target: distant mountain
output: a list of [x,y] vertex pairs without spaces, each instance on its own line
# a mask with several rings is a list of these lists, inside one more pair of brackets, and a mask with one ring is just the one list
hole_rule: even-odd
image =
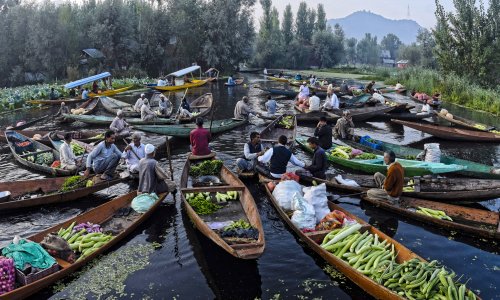
[[369,33],[378,37],[378,42],[380,42],[383,37],[389,33],[395,34],[405,44],[410,44],[416,41],[416,37],[419,29],[422,28],[415,20],[396,20],[388,19],[382,16],[366,11],[359,11],[353,13],[350,15],[343,18],[327,20],[332,27],[337,23],[341,25],[347,37],[354,37],[359,40],[365,36],[365,33]]

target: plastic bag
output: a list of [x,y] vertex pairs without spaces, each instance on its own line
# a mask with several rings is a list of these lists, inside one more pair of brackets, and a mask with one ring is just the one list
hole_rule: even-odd
[[376,93],[375,92],[372,96],[373,99],[378,101],[379,102],[384,103],[385,101],[384,97],[380,94]]
[[359,185],[355,180],[349,179],[343,179],[341,175],[338,175],[334,178],[341,184],[346,185],[354,187],[359,187]]
[[144,213],[150,209],[155,203],[159,198],[155,193],[147,194],[146,192],[135,197],[132,201],[131,206],[134,210],[135,211],[139,213]]
[[440,163],[441,159],[441,151],[439,145],[439,143],[427,143],[429,144],[424,144],[425,154],[425,156],[424,161],[427,162]]
[[314,207],[315,215],[316,219],[316,223],[319,223],[330,211],[328,206],[328,202],[326,188],[326,183],[321,184],[316,186],[307,187],[303,188],[304,195],[304,199]]
[[277,184],[272,193],[278,202],[281,207],[286,210],[292,210],[291,204],[292,198],[294,194],[298,192],[302,197],[302,189],[300,185],[296,181],[290,180],[286,180],[288,181],[283,181]]
[[292,198],[292,208],[294,211],[291,220],[293,224],[302,230],[305,229],[315,229],[316,223],[316,219],[315,214],[314,207],[304,199],[300,193],[296,192]]

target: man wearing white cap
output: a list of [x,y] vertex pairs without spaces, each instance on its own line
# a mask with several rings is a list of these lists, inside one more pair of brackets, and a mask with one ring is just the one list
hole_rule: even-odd
[[143,92],[140,96],[140,98],[138,98],[134,106],[134,110],[137,112],[141,112],[141,108],[144,103],[144,101],[148,98],[146,98],[144,93]]
[[128,137],[130,134],[129,124],[123,119],[123,114],[122,110],[118,110],[117,112],[117,116],[115,118],[112,122],[109,128],[117,135],[117,138],[121,138]]
[[309,88],[306,81],[305,80],[301,86],[300,85],[299,92],[299,100],[303,100],[308,98],[310,93]]
[[162,193],[169,192],[169,185],[171,190],[175,189],[175,184],[169,180],[169,174],[162,169],[154,158],[155,156],[155,147],[148,143],[145,147],[145,151],[146,157],[140,160],[138,170],[139,168],[139,183],[137,192],[138,194],[147,193],[153,193],[153,192],[157,194]]
[[126,161],[128,171],[131,173],[137,173],[139,172],[138,168],[140,160],[146,156],[145,151],[145,145],[141,141],[141,135],[138,133],[134,133],[131,138],[133,142],[126,146],[122,154],[122,158]]
[[143,105],[142,105],[140,110],[141,112],[141,120],[144,121],[151,121],[155,119],[156,118],[156,114],[155,112],[151,110],[148,99],[145,99]]

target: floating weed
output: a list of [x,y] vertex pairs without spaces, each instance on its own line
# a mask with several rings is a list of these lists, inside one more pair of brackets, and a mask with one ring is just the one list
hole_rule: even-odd
[[[66,299],[84,300],[89,298],[98,299],[114,299],[129,296],[125,292],[125,282],[129,275],[137,271],[145,268],[149,263],[149,256],[153,253],[155,249],[152,244],[135,244],[127,245],[106,256],[102,256],[94,260],[81,271],[76,274],[77,279],[70,282],[66,286],[59,281],[54,288],[55,292],[63,292]],[[117,297],[108,295],[113,292]]]
[[160,243],[156,242],[152,242],[151,245],[156,249],[162,248],[162,245]]

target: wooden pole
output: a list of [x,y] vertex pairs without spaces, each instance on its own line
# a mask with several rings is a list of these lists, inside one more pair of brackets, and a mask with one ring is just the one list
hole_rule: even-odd
[[171,175],[171,180],[174,181],[173,171],[171,155],[170,142],[170,140],[168,136],[166,136],[166,140],[167,156],[169,163],[169,167]]

